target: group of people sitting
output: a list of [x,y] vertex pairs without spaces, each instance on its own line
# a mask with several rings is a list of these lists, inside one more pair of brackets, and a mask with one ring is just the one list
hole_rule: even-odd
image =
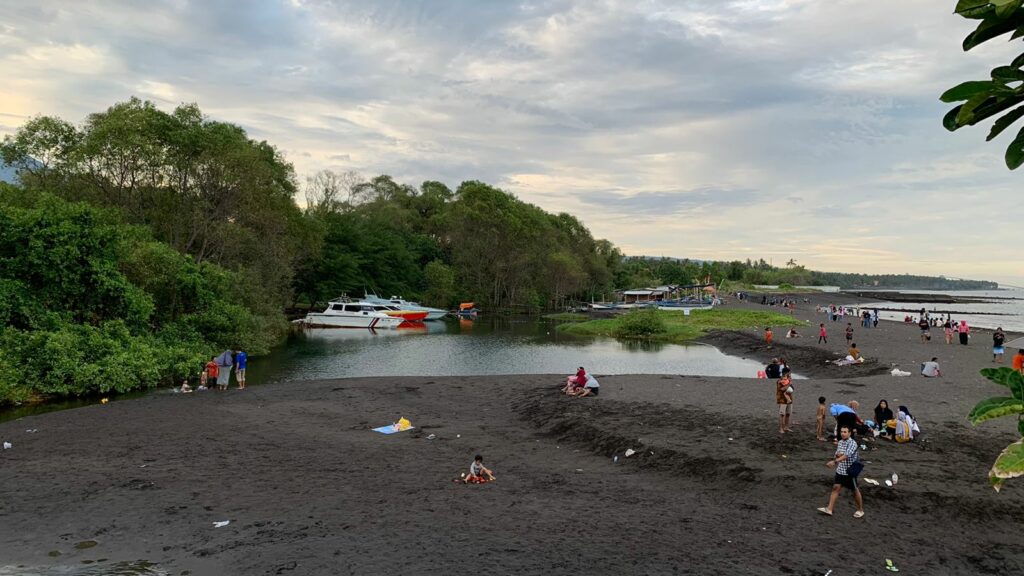
[[[885,399],[879,401],[874,410],[874,419],[863,420],[857,413],[859,406],[858,401],[851,401],[846,404],[832,404],[830,408],[830,414],[834,417],[836,422],[834,438],[838,438],[838,430],[843,427],[848,427],[854,435],[881,437],[889,439],[899,443],[912,442],[921,432],[920,428],[907,407],[903,405],[899,406],[895,416]],[[818,400],[824,403],[824,396]]]
[[580,366],[575,375],[569,376],[565,385],[562,389],[562,392],[569,396],[583,397],[586,396],[598,396],[600,386],[596,378],[586,372],[584,367]]

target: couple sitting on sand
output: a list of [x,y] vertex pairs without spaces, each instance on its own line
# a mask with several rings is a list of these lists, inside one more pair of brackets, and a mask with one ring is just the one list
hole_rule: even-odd
[[599,382],[591,375],[586,373],[582,365],[574,376],[569,376],[565,385],[562,390],[565,395],[582,397],[591,395],[595,396],[599,394]]
[[899,406],[895,418],[886,400],[882,399],[875,409],[875,419],[872,426],[879,431],[876,435],[881,435],[900,443],[912,442],[922,431],[906,406]]

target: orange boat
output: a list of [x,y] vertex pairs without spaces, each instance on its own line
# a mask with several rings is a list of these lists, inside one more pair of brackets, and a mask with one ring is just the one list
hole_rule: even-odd
[[363,301],[358,304],[371,307],[375,310],[373,311],[381,312],[389,316],[401,318],[406,322],[422,322],[430,312],[422,310],[404,310],[395,305],[379,304]]

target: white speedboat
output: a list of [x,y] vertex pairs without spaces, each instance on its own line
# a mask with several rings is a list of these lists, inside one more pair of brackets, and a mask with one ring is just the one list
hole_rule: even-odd
[[309,326],[316,327],[367,328],[371,329],[382,328],[396,328],[406,320],[399,316],[393,316],[378,310],[372,304],[339,300],[332,300],[323,312],[307,314],[304,323]]
[[397,296],[393,296],[389,299],[384,299],[372,294],[366,294],[364,300],[368,302],[376,304],[396,306],[398,309],[413,312],[426,312],[425,320],[437,320],[442,318],[449,313],[445,310],[423,306],[416,302],[407,301]]

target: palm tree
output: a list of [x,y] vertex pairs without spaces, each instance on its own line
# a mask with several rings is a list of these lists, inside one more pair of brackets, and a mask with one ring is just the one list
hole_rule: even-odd
[[786,264],[787,267],[794,267],[796,264],[796,260],[791,258]]

